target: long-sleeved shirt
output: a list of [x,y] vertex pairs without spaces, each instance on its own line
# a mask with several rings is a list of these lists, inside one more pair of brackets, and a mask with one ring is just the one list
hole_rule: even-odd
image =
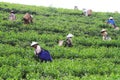
[[36,54],[34,55],[38,55],[41,51],[41,48],[38,44],[34,52]]
[[103,35],[103,40],[111,40],[111,37],[109,37],[107,32],[104,32]]
[[85,16],[88,16],[87,10],[85,9],[84,8],[83,13]]
[[108,18],[107,23],[114,25],[115,25],[115,21],[113,19],[109,19]]
[[10,21],[11,20],[15,20],[16,18],[15,14],[13,13],[12,12],[9,16]]

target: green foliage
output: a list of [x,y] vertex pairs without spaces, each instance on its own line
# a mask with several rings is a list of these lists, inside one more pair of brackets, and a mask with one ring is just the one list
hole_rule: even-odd
[[[0,21],[1,19],[0,26],[0,80],[119,80],[120,78],[120,47],[120,41],[119,43],[120,38],[119,33],[120,35],[120,31],[115,31],[111,26],[111,25],[106,24],[106,20],[111,16],[113,16],[116,22],[116,24],[119,28],[119,13],[109,13],[97,12],[93,12],[93,15],[88,17],[82,15],[82,11],[80,10],[75,10],[58,8],[37,6],[31,6],[6,3],[1,2],[0,5]],[[33,52],[33,48],[29,47],[32,41],[36,41],[39,42],[40,46],[45,49],[49,50],[53,58],[53,62],[42,63],[35,57]],[[65,46],[59,47],[57,41],[60,40],[65,40],[68,33],[72,33],[75,37],[73,37],[73,47],[63,47]],[[33,15],[33,23],[27,25],[23,24],[22,18],[23,16],[27,11]],[[108,32],[109,36],[113,39],[110,41],[102,41],[102,37],[100,33],[101,28],[106,28]],[[14,9],[17,19],[16,21],[10,21],[8,20],[9,12]]]

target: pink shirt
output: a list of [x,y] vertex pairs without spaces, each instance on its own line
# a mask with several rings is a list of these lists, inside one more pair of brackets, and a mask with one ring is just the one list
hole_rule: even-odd
[[38,44],[34,52],[37,56],[41,51],[41,48]]
[[11,13],[9,17],[10,20],[15,20],[16,18],[15,14]]

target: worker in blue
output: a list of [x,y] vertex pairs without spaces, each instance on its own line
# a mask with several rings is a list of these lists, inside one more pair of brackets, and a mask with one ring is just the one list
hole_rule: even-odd
[[34,40],[31,44],[31,47],[35,48],[34,52],[37,57],[42,61],[40,62],[44,62],[45,60],[45,62],[49,61],[52,62],[52,58],[49,52],[49,51],[46,50],[41,48],[39,44],[37,43],[39,42],[34,42]]
[[114,20],[113,17],[111,17],[107,20],[107,24],[111,24],[113,28],[116,28],[116,25]]

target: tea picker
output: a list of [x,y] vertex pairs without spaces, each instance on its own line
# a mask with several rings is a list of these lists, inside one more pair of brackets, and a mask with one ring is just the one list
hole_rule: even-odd
[[72,37],[74,37],[73,34],[69,33],[66,37],[68,37],[66,39],[65,46],[72,47],[73,46],[72,41]]
[[111,37],[109,37],[107,32],[106,29],[102,29],[101,32],[102,37],[103,35],[102,39],[105,40],[111,40]]
[[37,43],[39,42],[34,42],[34,40],[31,44],[31,48],[32,47],[35,49],[34,52],[37,57],[42,61],[40,62],[46,61],[44,62],[51,61],[52,61],[52,58],[49,52],[49,51],[46,50],[40,47],[41,46]]

